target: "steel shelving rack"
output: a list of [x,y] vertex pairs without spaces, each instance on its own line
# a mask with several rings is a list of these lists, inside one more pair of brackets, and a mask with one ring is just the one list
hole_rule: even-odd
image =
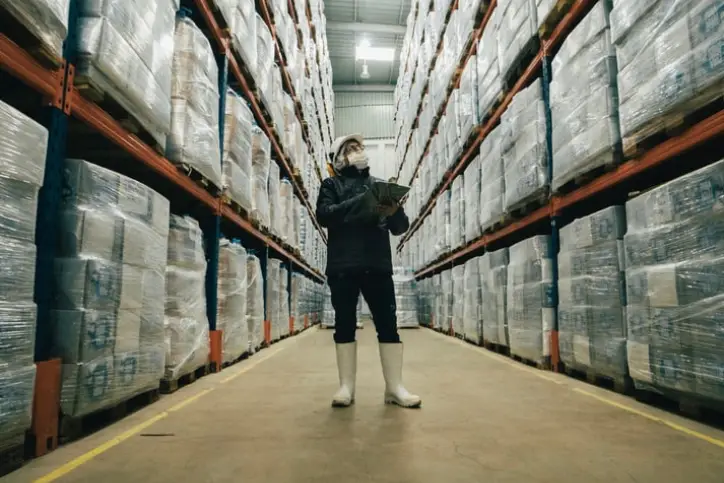
[[[547,234],[552,236],[552,260],[557,258],[559,228],[578,217],[587,215],[605,207],[626,201],[628,193],[649,188],[696,168],[677,161],[684,155],[700,152],[708,164],[719,159],[722,149],[721,140],[724,136],[724,111],[720,110],[694,124],[684,131],[660,143],[636,158],[624,161],[614,169],[597,177],[565,194],[552,194],[548,202],[521,218],[511,221],[503,227],[483,235],[442,255],[416,272],[415,276],[419,280],[452,268],[487,250],[508,247],[534,234]],[[423,206],[419,216],[411,224],[411,228],[398,244],[399,252],[429,216],[435,204],[474,158],[482,142],[498,123],[515,95],[540,76],[544,83],[544,99],[547,111],[548,139],[550,144],[550,111],[547,88],[551,78],[551,61],[568,35],[593,7],[597,0],[575,0],[548,37],[541,40],[540,48],[510,90],[506,92],[502,101],[491,113],[479,113],[486,121],[474,129],[464,146],[468,146],[445,174]],[[477,43],[498,1],[491,0],[484,18],[479,26],[474,28],[471,35],[473,42],[463,56],[457,72],[461,71],[476,50]],[[551,336],[551,365],[555,370],[559,367],[557,326]],[[415,168],[411,180],[415,180],[429,148],[430,141],[436,130],[435,120],[425,149]],[[452,90],[448,88],[447,97],[443,103],[443,109],[449,100]],[[455,74],[450,82],[452,87],[457,80]],[[554,279],[557,280],[557,271],[554,267]],[[645,174],[653,179],[643,179]],[[549,157],[549,169],[553,166]],[[421,113],[418,106],[417,117]]]
[[[204,233],[208,266],[206,281],[207,313],[211,338],[211,364],[221,371],[221,333],[216,330],[219,242],[222,235],[240,241],[260,258],[264,280],[268,258],[280,259],[288,270],[290,281],[293,273],[299,273],[319,284],[326,282],[324,276],[293,251],[240,215],[223,201],[220,195],[212,193],[186,175],[154,148],[129,131],[99,104],[84,97],[74,84],[77,8],[76,0],[70,0],[69,35],[64,45],[61,66],[53,66],[34,57],[4,32],[0,32],[0,87],[5,90],[0,98],[12,104],[22,103],[21,110],[43,124],[50,131],[44,183],[40,193],[37,218],[37,259],[35,297],[38,308],[36,347],[36,394],[45,394],[46,398],[36,398],[32,433],[36,441],[35,455],[39,456],[57,447],[57,431],[61,362],[52,358],[50,312],[54,297],[53,262],[55,258],[59,208],[61,204],[64,159],[72,154],[90,153],[85,158],[143,182],[168,198],[174,213],[189,214],[198,220]],[[295,194],[307,211],[325,243],[326,236],[316,219],[312,203],[268,122],[264,106],[256,98],[245,75],[241,60],[232,51],[227,33],[218,23],[209,0],[182,0],[182,8],[206,34],[215,50],[219,69],[221,150],[223,146],[225,92],[229,86],[243,96],[249,104],[257,123],[270,139],[274,159],[279,163],[282,175],[292,182]],[[293,88],[277,42],[277,60],[282,71],[286,89],[294,96]],[[97,137],[89,149],[71,140],[80,131]],[[270,22],[265,0],[257,4]],[[301,111],[297,104],[297,116],[304,127]],[[305,319],[305,327],[317,321]],[[114,164],[111,158],[124,160]],[[25,110],[27,103],[35,103]],[[305,129],[305,142],[309,144]]]

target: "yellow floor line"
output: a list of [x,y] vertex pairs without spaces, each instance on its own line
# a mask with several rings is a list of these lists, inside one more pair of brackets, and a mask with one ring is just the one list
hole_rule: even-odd
[[675,430],[719,447],[724,448],[724,441],[704,434],[671,421],[620,403],[607,398],[579,388],[574,388],[575,392],[597,400],[601,402],[620,409],[637,415],[655,422],[661,423]]
[[[159,421],[169,416],[169,414],[178,411],[200,399],[214,390],[212,386],[187,397],[167,410],[160,413],[131,428],[117,436],[101,444],[93,449],[66,463],[42,477],[35,480],[34,483],[48,483],[53,482],[73,471],[84,464],[107,451]],[[266,360],[276,355],[285,349],[285,347],[280,347],[272,352],[250,363],[234,374],[220,381],[221,384],[226,383],[242,375]]]

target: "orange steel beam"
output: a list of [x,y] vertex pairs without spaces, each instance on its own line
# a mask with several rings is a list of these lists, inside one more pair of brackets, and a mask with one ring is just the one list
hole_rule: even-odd
[[50,70],[43,67],[28,53],[3,34],[0,34],[0,67],[19,79],[46,97],[52,106],[63,109],[63,97],[65,64],[56,70]]

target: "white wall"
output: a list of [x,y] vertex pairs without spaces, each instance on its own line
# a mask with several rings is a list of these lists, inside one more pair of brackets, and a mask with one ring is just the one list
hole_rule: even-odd
[[368,139],[388,139],[394,137],[394,92],[353,92],[335,91],[335,124],[336,136],[354,133],[360,133]]
[[382,140],[365,140],[365,148],[369,156],[370,162],[370,174],[375,177],[386,180],[396,175],[395,168],[395,146],[394,139],[386,139]]

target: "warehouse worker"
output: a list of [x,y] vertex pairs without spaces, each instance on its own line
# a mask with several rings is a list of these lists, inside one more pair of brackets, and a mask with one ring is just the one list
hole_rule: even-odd
[[420,407],[421,401],[419,397],[408,392],[401,383],[403,348],[397,331],[396,308],[389,234],[402,235],[409,227],[409,221],[403,209],[392,200],[375,201],[372,207],[369,203],[370,197],[364,195],[375,180],[370,176],[367,157],[361,135],[348,135],[336,139],[330,149],[328,166],[331,177],[322,182],[317,203],[316,215],[320,224],[328,229],[327,279],[335,312],[335,343],[340,386],[331,403],[335,407],[345,407],[354,403],[357,359],[357,345],[355,340],[358,297],[361,293],[367,302],[376,328],[384,379],[386,383],[385,402],[405,407]]

